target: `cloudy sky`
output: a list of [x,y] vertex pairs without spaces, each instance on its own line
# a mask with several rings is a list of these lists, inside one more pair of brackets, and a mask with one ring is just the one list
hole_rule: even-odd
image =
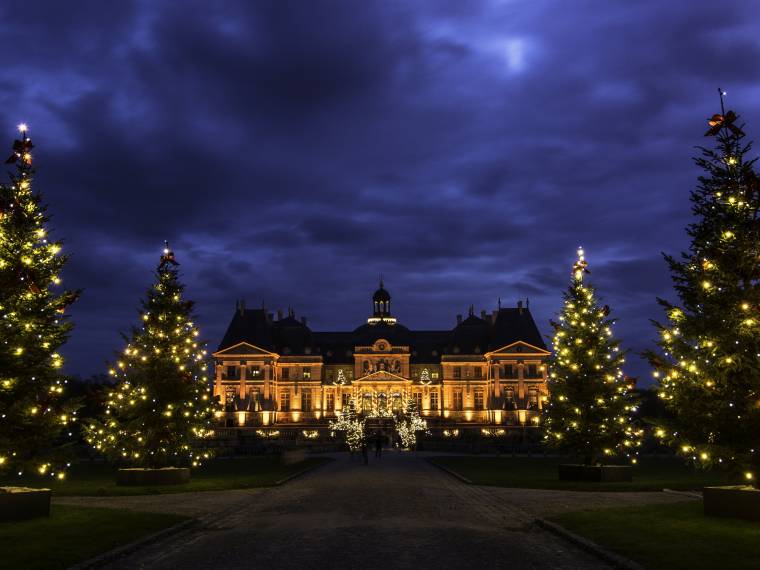
[[[64,275],[67,286],[85,291],[70,313],[76,328],[66,351],[69,372],[85,376],[104,371],[113,351],[123,347],[119,334],[136,321],[138,301],[149,283],[165,238],[175,249],[204,334],[215,349],[239,299],[274,310],[292,305],[317,330],[353,329],[366,318],[379,272],[383,274],[400,321],[413,328],[447,328],[473,303],[478,312],[527,297],[542,332],[549,334],[548,320],[558,309],[578,244],[586,247],[594,284],[619,319],[616,332],[632,352],[648,347],[654,332],[648,320],[659,315],[655,296],[673,297],[660,251],[677,252],[687,245],[683,229],[690,216],[688,197],[698,173],[691,161],[695,145],[704,144],[705,118],[717,110],[719,84],[754,136],[760,131],[760,7],[755,1],[492,1],[110,2],[11,0],[0,5],[0,35],[5,54],[0,73],[0,124],[10,145],[17,122],[28,122],[36,147],[37,186],[51,207],[53,235],[63,238],[72,259]],[[647,367],[632,353],[626,372],[648,378]]]

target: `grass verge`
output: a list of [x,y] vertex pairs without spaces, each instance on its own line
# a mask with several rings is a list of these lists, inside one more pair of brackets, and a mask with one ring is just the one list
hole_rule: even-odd
[[666,504],[581,511],[561,514],[550,519],[571,531],[593,541],[601,546],[640,563],[648,568],[660,570],[707,568],[756,569],[760,558],[760,524],[742,520],[707,517],[703,514],[702,501],[693,501]]
[[178,493],[183,492],[223,490],[270,486],[282,479],[299,472],[320,465],[330,460],[326,458],[309,458],[294,462],[283,461],[279,456],[263,456],[227,459],[215,459],[198,469],[193,471],[191,481],[184,485],[124,487],[116,485],[116,467],[106,462],[90,462],[73,465],[64,481],[49,481],[36,478],[5,478],[0,484],[36,487],[45,486],[51,488],[55,496],[115,496]]
[[180,515],[168,514],[144,513],[103,508],[92,508],[57,505],[53,504],[50,518],[42,518],[25,521],[0,523],[0,551],[2,555],[2,567],[32,569],[65,568],[173,525],[188,519]]
[[680,459],[671,457],[642,458],[634,468],[633,482],[605,483],[559,481],[557,468],[560,463],[572,462],[565,458],[551,457],[482,457],[460,456],[436,456],[429,461],[452,470],[470,480],[475,484],[506,487],[587,491],[660,491],[664,488],[679,490],[699,490],[705,486],[716,485],[737,484],[723,472],[698,471],[683,463]]

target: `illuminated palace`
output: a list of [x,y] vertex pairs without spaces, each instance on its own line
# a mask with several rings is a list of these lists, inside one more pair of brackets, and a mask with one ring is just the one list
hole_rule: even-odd
[[471,307],[467,317],[457,316],[456,325],[450,331],[409,330],[391,315],[391,296],[382,283],[372,297],[372,316],[355,330],[346,332],[312,332],[304,319],[297,319],[292,309],[287,316],[269,313],[264,309],[248,309],[240,302],[218,350],[215,354],[215,393],[224,409],[217,414],[221,424],[230,427],[327,428],[330,419],[353,398],[360,415],[371,416],[379,410],[399,410],[407,398],[413,398],[431,428],[477,427],[490,429],[536,425],[547,391],[545,362],[549,354],[526,304],[477,315]]

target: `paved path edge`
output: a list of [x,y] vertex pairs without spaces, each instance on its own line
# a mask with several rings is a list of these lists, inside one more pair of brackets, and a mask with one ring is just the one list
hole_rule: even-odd
[[608,550],[600,546],[596,543],[568,530],[560,525],[538,517],[534,522],[536,525],[554,534],[579,547],[588,553],[592,554],[616,568],[624,570],[646,570],[646,568],[638,563]]
[[69,567],[69,570],[84,570],[92,568],[98,568],[117,559],[125,556],[152,543],[159,541],[185,530],[189,529],[199,524],[199,520],[195,518],[191,518],[138,539],[125,545],[119,546],[94,557],[78,563]]
[[446,473],[467,484],[473,484],[471,480],[456,472],[436,462],[431,459],[427,458],[426,460],[428,464],[430,464],[438,468]]
[[287,476],[279,480],[275,481],[273,486],[280,486],[292,480],[324,466],[332,462],[333,460],[328,458],[328,460],[312,466]]

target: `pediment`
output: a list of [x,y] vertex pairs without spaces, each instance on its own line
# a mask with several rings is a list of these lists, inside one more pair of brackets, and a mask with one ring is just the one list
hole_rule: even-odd
[[523,341],[517,341],[493,351],[488,352],[485,356],[489,357],[503,355],[538,356],[548,356],[552,353],[548,351],[530,344]]
[[244,341],[232,346],[216,352],[212,354],[213,357],[242,356],[273,356],[278,357],[279,355]]
[[393,381],[410,382],[410,380],[396,374],[386,371],[377,371],[361,377],[356,380],[358,382],[364,382]]

